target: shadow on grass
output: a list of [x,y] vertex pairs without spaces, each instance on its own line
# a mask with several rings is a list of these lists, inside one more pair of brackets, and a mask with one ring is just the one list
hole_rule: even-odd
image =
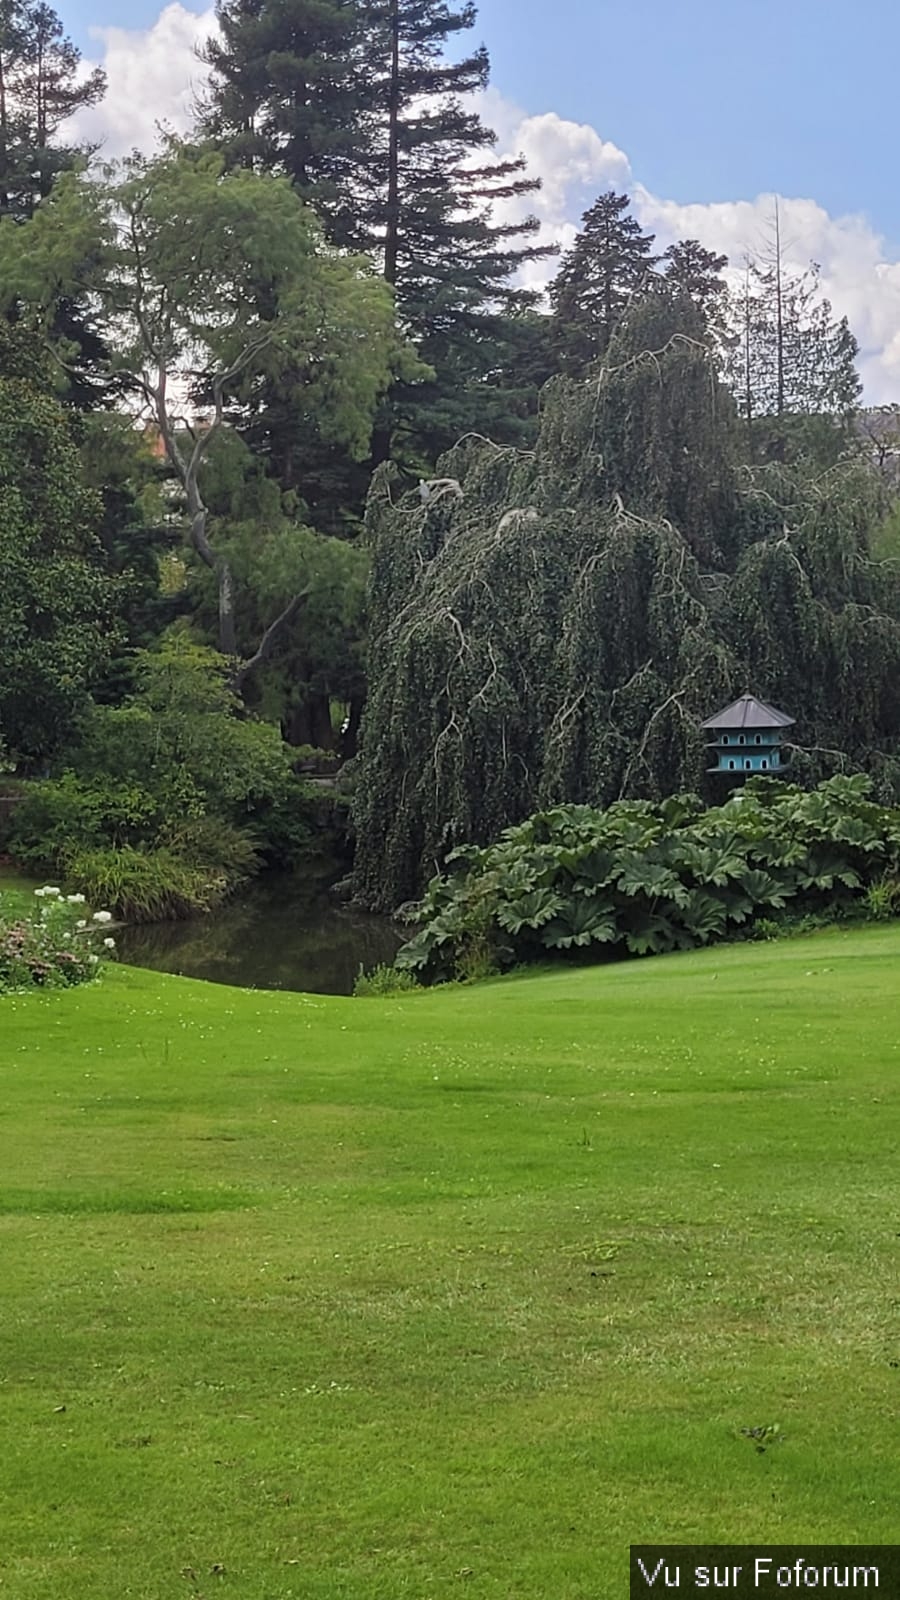
[[259,1203],[259,1194],[231,1189],[215,1189],[190,1191],[170,1190],[153,1193],[141,1192],[103,1191],[92,1193],[64,1191],[14,1190],[0,1190],[0,1215],[86,1215],[118,1214],[135,1215],[172,1213],[176,1214],[230,1211],[251,1207]]

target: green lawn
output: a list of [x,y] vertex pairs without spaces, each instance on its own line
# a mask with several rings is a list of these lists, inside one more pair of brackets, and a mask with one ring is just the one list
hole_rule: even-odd
[[[121,969],[91,989],[0,1000],[2,1308],[0,1595],[15,1600],[398,1600],[594,1600],[625,1595],[629,1541],[891,1541],[900,1504],[899,1023],[900,926],[550,974],[383,1001],[244,992]],[[783,1438],[761,1454],[741,1431],[779,1424]]]
[[41,880],[29,876],[16,867],[0,863],[0,913],[17,913],[34,908],[35,902],[33,898],[34,889],[40,884]]

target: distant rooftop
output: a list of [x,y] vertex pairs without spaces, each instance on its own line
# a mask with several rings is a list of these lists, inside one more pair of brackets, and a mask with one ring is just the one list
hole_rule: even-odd
[[709,730],[760,729],[782,728],[792,726],[795,720],[777,709],[748,694],[743,696],[711,717],[702,724],[703,728]]

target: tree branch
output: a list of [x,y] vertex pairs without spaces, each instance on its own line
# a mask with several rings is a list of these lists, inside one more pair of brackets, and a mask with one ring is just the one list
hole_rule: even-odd
[[295,618],[309,597],[311,589],[307,588],[294,596],[283,610],[266,629],[254,654],[247,660],[238,664],[230,679],[230,687],[239,694],[247,677],[270,657],[279,636]]

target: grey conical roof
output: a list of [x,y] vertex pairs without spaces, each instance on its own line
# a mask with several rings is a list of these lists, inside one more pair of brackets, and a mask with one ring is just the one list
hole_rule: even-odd
[[702,724],[703,728],[709,730],[760,729],[785,728],[793,725],[795,719],[751,695],[747,694],[721,710]]

